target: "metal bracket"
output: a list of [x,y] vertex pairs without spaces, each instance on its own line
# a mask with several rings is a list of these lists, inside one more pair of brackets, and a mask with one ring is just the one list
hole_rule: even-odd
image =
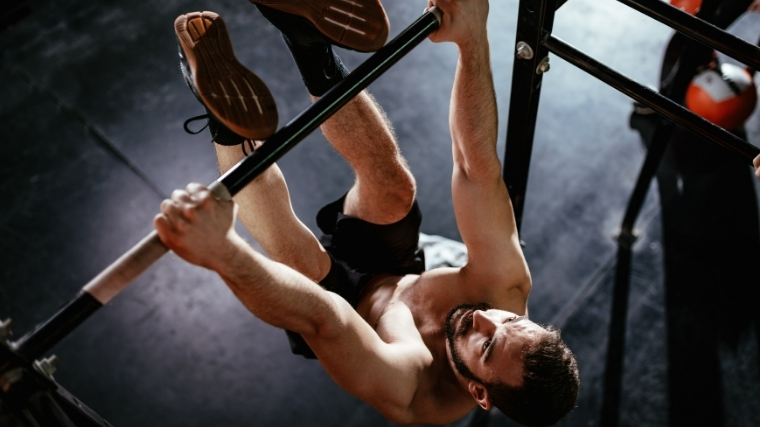
[[53,374],[56,370],[59,360],[56,355],[52,355],[48,358],[45,358],[41,360],[34,361],[33,366],[38,372],[52,380],[53,380]]
[[619,234],[613,237],[614,240],[618,242],[619,246],[626,249],[631,249],[635,243],[638,238],[638,235],[635,230],[628,230],[622,229]]

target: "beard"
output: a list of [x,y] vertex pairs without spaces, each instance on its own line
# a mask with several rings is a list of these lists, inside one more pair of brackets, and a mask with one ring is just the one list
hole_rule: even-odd
[[[488,304],[483,302],[476,304],[469,304],[465,303],[457,305],[450,310],[446,317],[444,325],[444,330],[447,344],[452,356],[452,360],[457,371],[466,379],[483,384],[483,381],[473,374],[471,370],[466,366],[456,345],[456,339],[462,337],[468,333],[473,325],[473,319],[474,311],[479,310],[487,310],[493,308]],[[460,314],[463,310],[467,314]]]

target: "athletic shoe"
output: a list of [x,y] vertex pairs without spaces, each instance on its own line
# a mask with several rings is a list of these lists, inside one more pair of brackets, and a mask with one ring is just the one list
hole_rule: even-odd
[[[179,16],[175,21],[175,30],[179,42],[180,66],[186,82],[196,97],[204,106],[209,115],[209,127],[216,142],[222,145],[236,145],[246,140],[265,140],[277,130],[278,116],[274,99],[269,90],[261,79],[236,60],[225,24],[219,15],[213,12],[206,11],[191,13]],[[200,116],[189,120],[185,124],[186,131],[188,122],[204,117]]]
[[389,21],[380,0],[250,0],[253,4],[264,6],[304,18],[311,22],[316,28],[336,45],[361,52],[374,52],[383,46],[387,40],[389,32]]

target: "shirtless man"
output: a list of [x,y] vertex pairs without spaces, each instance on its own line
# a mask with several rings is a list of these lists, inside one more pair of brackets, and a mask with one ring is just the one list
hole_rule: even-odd
[[[468,251],[468,264],[461,268],[444,268],[426,271],[416,249],[421,215],[415,201],[415,183],[382,110],[366,92],[361,93],[321,127],[327,139],[355,170],[357,180],[344,197],[320,210],[316,220],[325,235],[319,240],[294,215],[283,175],[275,164],[234,197],[236,204],[215,199],[204,186],[192,184],[163,202],[154,223],[162,241],[186,261],[216,271],[245,306],[257,317],[276,327],[299,333],[337,384],[370,405],[392,421],[400,424],[450,423],[466,415],[478,405],[487,410],[495,405],[516,422],[531,426],[551,425],[573,409],[579,385],[576,361],[556,330],[533,323],[527,316],[527,301],[531,286],[530,274],[519,243],[512,207],[496,152],[497,116],[486,29],[488,0],[433,0],[444,13],[441,28],[430,37],[433,42],[454,42],[460,52],[449,112],[454,162],[452,193],[457,225]],[[345,75],[345,69],[329,47],[318,46],[311,37],[293,33],[293,21],[276,10],[260,7],[265,16],[282,30],[312,96],[316,99]],[[213,55],[200,55],[185,36],[200,40],[214,29],[217,38],[227,35],[217,14],[205,12],[180,16],[176,27],[186,59],[191,87],[202,62]],[[240,147],[214,146],[223,172],[243,158]],[[254,251],[233,228],[236,213],[270,258]],[[215,120],[232,125],[230,115],[214,110],[212,97],[199,93]],[[353,0],[369,6],[379,6],[379,0]]]

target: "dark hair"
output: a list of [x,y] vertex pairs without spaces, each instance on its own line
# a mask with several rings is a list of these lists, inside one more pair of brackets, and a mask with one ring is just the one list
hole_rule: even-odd
[[523,361],[523,385],[516,388],[503,383],[483,384],[490,396],[492,404],[515,422],[531,427],[542,427],[554,424],[571,411],[575,404],[580,382],[577,365],[574,355],[561,339],[560,331],[552,326],[544,326],[547,332],[540,340],[525,351]]

